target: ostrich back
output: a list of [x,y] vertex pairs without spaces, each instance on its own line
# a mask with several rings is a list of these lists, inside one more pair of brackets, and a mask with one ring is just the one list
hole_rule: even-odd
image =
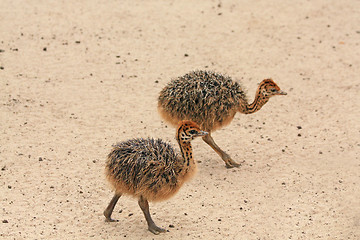
[[184,163],[183,159],[176,153],[171,145],[159,139],[147,138],[149,139],[138,138],[118,143],[114,146],[107,159],[106,166],[107,177],[113,185],[116,191],[123,194],[129,194],[137,197],[141,195],[147,199],[153,201],[166,199],[175,193],[183,183],[182,178],[181,167]]
[[247,102],[246,96],[243,89],[239,83],[233,81],[230,77],[221,75],[221,74],[209,71],[194,71],[171,81],[160,93],[158,101],[158,109],[163,118],[174,125],[183,120],[191,120],[197,123],[203,130],[214,130],[230,123],[238,109]]

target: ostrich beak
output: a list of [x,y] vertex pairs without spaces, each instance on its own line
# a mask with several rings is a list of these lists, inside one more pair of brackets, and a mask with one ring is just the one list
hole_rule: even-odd
[[204,131],[200,131],[198,134],[198,136],[203,136],[208,135],[208,132]]
[[287,93],[281,90],[279,90],[278,92],[277,90],[277,95],[287,95]]

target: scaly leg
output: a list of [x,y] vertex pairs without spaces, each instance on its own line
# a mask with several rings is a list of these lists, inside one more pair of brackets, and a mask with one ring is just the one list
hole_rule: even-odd
[[106,221],[109,222],[114,222],[118,220],[115,220],[111,219],[111,215],[116,204],[118,200],[121,196],[121,194],[115,193],[115,194],[110,202],[108,206],[103,213],[106,218]]
[[222,159],[225,163],[227,168],[239,167],[242,164],[237,163],[231,159],[231,157],[220,148],[215,142],[211,136],[210,130],[209,132],[208,130],[208,134],[202,137],[202,138],[208,145],[212,147],[215,151]]
[[147,200],[142,196],[140,196],[138,203],[140,207],[143,212],[148,225],[148,230],[153,233],[157,235],[158,234],[162,232],[166,232],[166,230],[158,227],[156,225],[153,221],[150,214],[149,209],[149,205]]

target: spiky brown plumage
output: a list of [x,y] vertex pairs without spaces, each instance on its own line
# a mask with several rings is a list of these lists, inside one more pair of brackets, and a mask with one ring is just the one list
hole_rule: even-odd
[[158,100],[158,108],[159,112],[164,119],[174,125],[183,119],[191,120],[199,124],[201,128],[209,132],[209,134],[203,138],[222,158],[225,162],[227,167],[240,166],[217,146],[211,137],[210,132],[225,126],[230,123],[238,111],[247,114],[256,112],[268,101],[271,96],[278,95],[285,95],[272,79],[266,79],[261,82],[256,93],[255,99],[253,103],[249,104],[243,88],[240,83],[234,81],[229,77],[210,71],[204,71],[200,70],[191,72],[175,79],[165,86],[160,93]]
[[229,123],[227,118],[232,118],[235,114],[239,105],[243,105],[246,100],[246,96],[239,82],[234,82],[231,78],[220,74],[208,71],[194,71],[171,81],[160,93],[158,104],[160,112],[165,119],[175,125],[180,121],[186,119],[192,120],[199,124],[202,129],[214,130],[223,125]]
[[195,137],[199,136],[203,136],[207,133],[200,130],[197,124],[189,121],[182,121],[177,131],[177,139],[181,152],[181,156],[175,152],[173,148],[170,144],[158,139],[147,138],[147,139],[140,138],[128,140],[114,145],[113,149],[108,156],[106,164],[106,174],[108,179],[115,189],[115,196],[104,213],[107,220],[111,221],[111,214],[118,199],[122,194],[127,194],[138,198],[140,206],[144,212],[148,225],[150,231],[156,234],[164,231],[153,223],[148,210],[148,205],[147,201],[157,201],[166,199],[172,196],[178,191],[185,181],[189,179],[195,173],[196,165],[193,159],[190,141]]

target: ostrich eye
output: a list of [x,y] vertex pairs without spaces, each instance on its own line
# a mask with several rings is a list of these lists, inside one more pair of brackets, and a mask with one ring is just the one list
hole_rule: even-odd
[[192,134],[196,134],[198,132],[195,130],[190,130],[189,133]]

